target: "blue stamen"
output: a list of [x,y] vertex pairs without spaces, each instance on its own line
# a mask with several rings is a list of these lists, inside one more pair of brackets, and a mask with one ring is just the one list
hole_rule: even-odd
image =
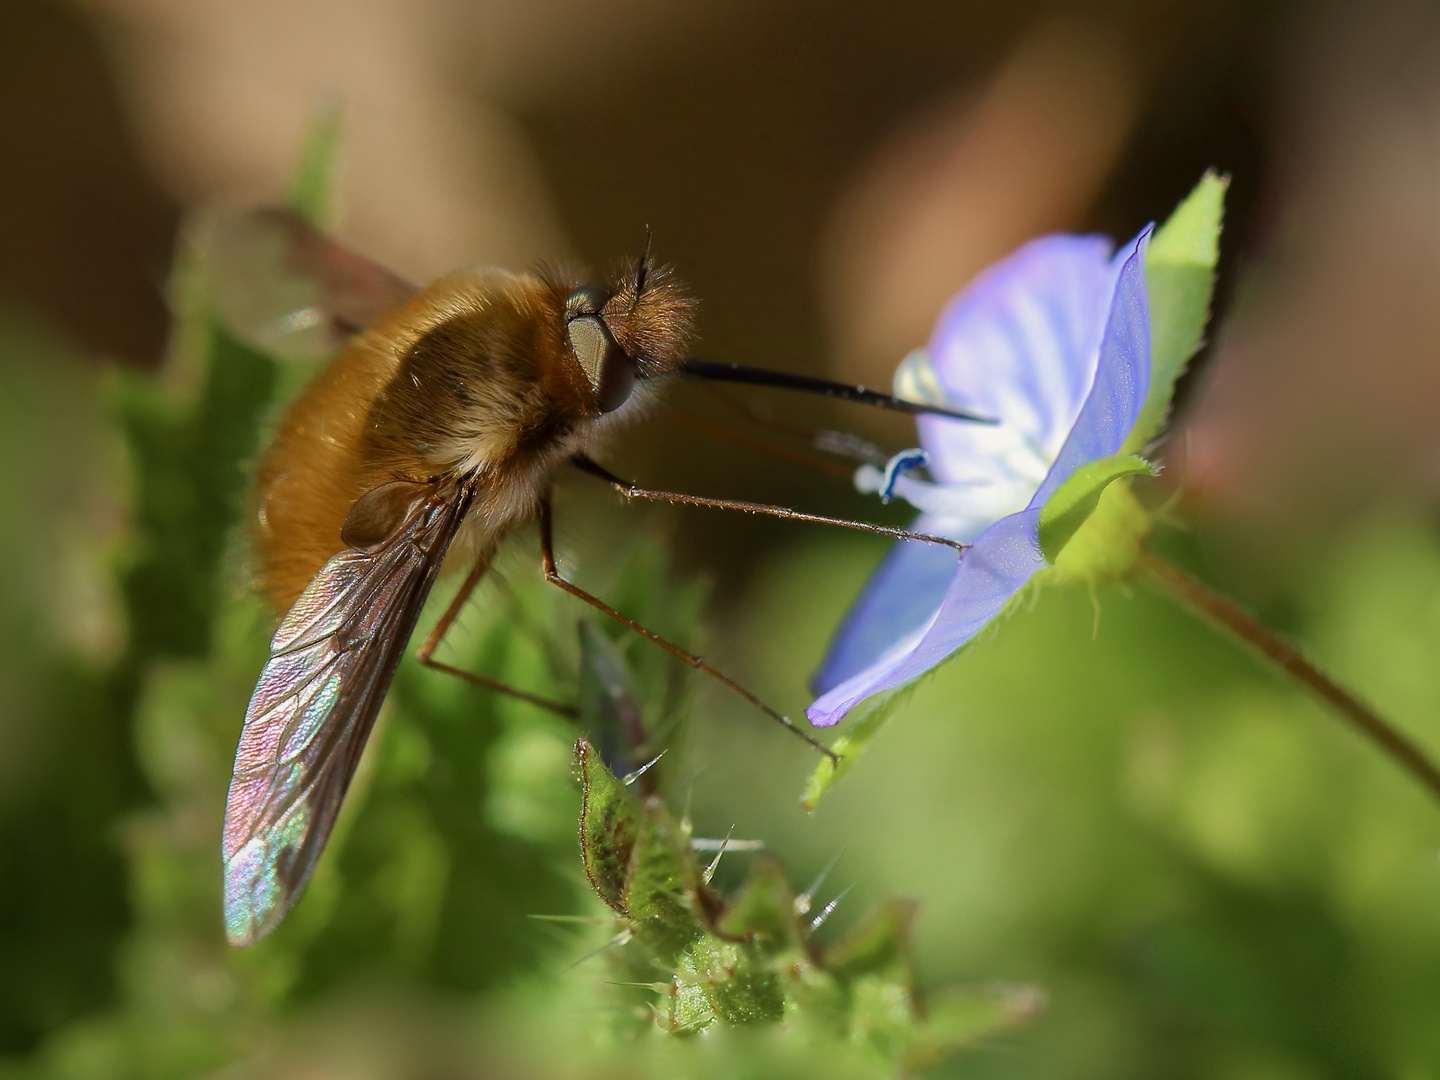
[[890,458],[885,467],[881,486],[878,494],[882,503],[887,504],[891,501],[897,479],[900,475],[928,465],[928,457],[925,451],[919,448],[912,448],[897,453]]

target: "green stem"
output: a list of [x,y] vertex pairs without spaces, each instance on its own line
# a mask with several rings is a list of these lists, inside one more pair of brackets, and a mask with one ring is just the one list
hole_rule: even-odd
[[1440,800],[1440,769],[1427,757],[1424,751],[1396,728],[1308,660],[1299,649],[1230,600],[1151,551],[1142,551],[1140,565],[1149,580],[1182,604],[1226,630],[1259,653],[1265,660],[1313,693],[1381,749]]

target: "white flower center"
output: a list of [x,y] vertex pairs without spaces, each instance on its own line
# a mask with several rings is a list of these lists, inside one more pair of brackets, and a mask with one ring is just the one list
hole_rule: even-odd
[[[967,424],[964,430],[965,453],[957,453],[954,446],[928,448],[928,455],[912,449],[895,455],[884,470],[867,464],[856,470],[854,482],[860,492],[880,494],[886,501],[896,494],[934,519],[926,527],[967,543],[995,522],[1026,507],[1053,465],[1059,446],[1052,452],[1015,426],[1004,422],[992,425]],[[906,357],[896,374],[896,395],[915,401],[942,402],[945,396],[922,349]],[[940,475],[939,482],[929,482],[907,475],[919,456],[940,464],[931,471]]]

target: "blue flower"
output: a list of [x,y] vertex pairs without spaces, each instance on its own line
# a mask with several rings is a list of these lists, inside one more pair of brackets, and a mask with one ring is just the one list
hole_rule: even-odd
[[[1151,380],[1151,329],[1146,274],[1149,227],[1113,256],[1106,237],[1055,235],[1033,241],[979,277],[946,307],[925,351],[908,356],[897,373],[897,391],[909,397],[951,404],[998,420],[990,426],[928,415],[916,422],[924,455],[908,450],[883,471],[867,466],[855,478],[861,489],[903,498],[922,512],[912,528],[972,544],[959,556],[944,546],[905,540],[892,549],[843,622],[811,686],[818,697],[806,713],[815,726],[831,726],[867,697],[906,684],[953,654],[996,617],[1031,578],[1049,565],[1041,544],[1041,517],[1061,486],[1084,467],[1121,455],[1145,407]],[[933,479],[928,482],[908,474],[922,461]]]

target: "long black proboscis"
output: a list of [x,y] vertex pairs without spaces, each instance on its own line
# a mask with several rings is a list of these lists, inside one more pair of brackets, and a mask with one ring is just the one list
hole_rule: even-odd
[[733,363],[708,361],[690,357],[680,367],[681,374],[714,381],[774,387],[812,393],[910,414],[932,414],[965,421],[990,424],[996,423],[996,419],[941,405],[909,401],[860,386],[841,383],[821,378],[752,367]]

